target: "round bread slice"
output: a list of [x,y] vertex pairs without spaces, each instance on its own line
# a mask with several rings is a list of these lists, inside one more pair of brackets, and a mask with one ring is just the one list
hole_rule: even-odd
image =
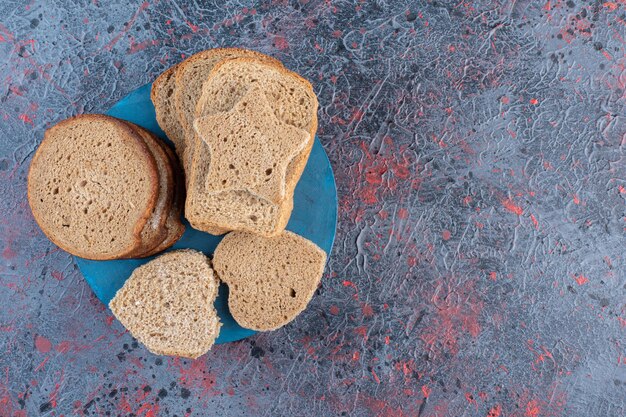
[[169,158],[163,149],[158,138],[143,128],[130,122],[124,122],[134,130],[147,145],[155,160],[159,174],[159,193],[154,210],[141,233],[142,244],[139,248],[128,255],[128,258],[140,257],[144,257],[168,237],[168,232],[165,226],[172,203],[174,186],[173,173]]
[[290,322],[306,308],[316,289],[323,274],[326,260],[326,253],[312,242],[289,231],[285,231],[278,236],[269,238],[246,232],[233,232],[227,235],[216,248],[213,259],[213,266],[220,279],[229,286],[228,306],[231,313],[236,321],[245,328],[262,331],[274,330]]
[[208,258],[199,252],[191,250],[180,250],[166,253],[136,269],[111,301],[109,306],[116,318],[128,329],[131,334],[155,354],[180,356],[195,359],[208,351],[219,334],[221,324],[213,304],[217,295],[219,283],[215,275]]
[[76,256],[97,260],[117,259],[125,257],[141,245],[140,234],[154,209],[158,195],[159,181],[156,162],[146,144],[122,121],[105,115],[86,114],[65,120],[47,130],[43,140],[32,160],[28,177],[28,199],[35,219],[47,237],[64,250]]
[[168,234],[164,241],[144,256],[151,256],[164,250],[170,247],[174,244],[181,238],[185,231],[185,227],[181,221],[182,209],[184,205],[185,195],[183,174],[175,154],[167,145],[161,142],[160,144],[168,157],[174,173],[174,178],[173,201],[167,217],[166,226]]

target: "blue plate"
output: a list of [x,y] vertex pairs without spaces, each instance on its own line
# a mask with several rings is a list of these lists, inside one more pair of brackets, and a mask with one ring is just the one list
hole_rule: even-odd
[[[309,239],[330,254],[336,230],[337,212],[337,195],[333,172],[327,156],[317,136],[308,163],[295,190],[293,211],[287,229]],[[107,305],[131,274],[135,268],[154,258],[108,261],[93,261],[75,257],[77,265],[98,298]],[[171,144],[162,130],[158,126],[153,105],[150,99],[151,83],[135,90],[115,104],[106,114],[133,122],[153,132]],[[243,328],[236,323],[229,312],[227,304],[228,288],[221,284],[215,306],[223,325],[216,343],[225,343],[242,339],[257,333],[252,330]],[[209,234],[194,229],[185,221],[186,231],[182,237],[171,249],[191,248],[199,250],[210,256],[222,237]]]

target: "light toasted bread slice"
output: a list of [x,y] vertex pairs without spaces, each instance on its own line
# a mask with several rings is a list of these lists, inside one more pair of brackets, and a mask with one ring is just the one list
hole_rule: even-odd
[[117,319],[128,329],[131,334],[155,354],[181,356],[195,359],[208,351],[219,334],[221,324],[213,304],[217,295],[219,283],[215,275],[208,258],[199,252],[191,250],[180,250],[166,253],[137,268],[111,301],[109,306]]

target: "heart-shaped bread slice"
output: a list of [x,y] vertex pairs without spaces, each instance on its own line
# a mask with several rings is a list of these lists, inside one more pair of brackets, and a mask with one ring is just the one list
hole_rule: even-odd
[[242,326],[250,329],[262,331],[274,330],[290,322],[305,309],[312,297],[322,277],[326,260],[326,253],[312,242],[289,231],[284,231],[280,235],[269,238],[247,232],[231,232],[218,245],[214,254],[213,263],[216,273],[229,286],[229,296],[228,303],[230,311],[236,321]]
[[181,356],[195,359],[208,351],[219,334],[221,323],[213,305],[218,292],[219,282],[214,273],[209,259],[201,253],[193,250],[179,250],[166,253],[134,270],[131,276],[111,301],[109,306],[117,319],[128,329],[131,334],[155,354]]

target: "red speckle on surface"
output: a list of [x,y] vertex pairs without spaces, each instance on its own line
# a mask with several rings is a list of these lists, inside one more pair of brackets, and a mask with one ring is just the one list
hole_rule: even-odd
[[145,403],[137,410],[135,414],[139,417],[156,417],[158,416],[159,408],[158,404],[146,403]]
[[519,216],[523,215],[523,209],[519,206],[514,203],[511,199],[506,199],[502,201],[502,203],[503,207],[510,212],[511,212]]
[[46,353],[50,351],[52,346],[50,341],[45,337],[38,334],[35,338],[35,346],[37,350],[41,353]]
[[576,275],[575,274],[571,276],[576,282],[579,286],[581,286],[589,282],[589,279],[583,275],[582,274]]
[[108,44],[104,46],[104,50],[111,51],[120,39],[133,27],[136,20],[140,13],[147,9],[151,5],[146,1],[144,1],[130,19],[127,25],[124,25],[124,29],[113,38]]
[[530,100],[530,104],[535,105],[537,105],[539,103],[537,99],[535,98],[531,98]]
[[354,329],[354,333],[361,336],[366,339],[367,339],[367,327],[365,326],[359,326],[355,328]]
[[442,233],[442,238],[444,241],[448,241],[451,237],[451,232],[449,230],[445,229]]
[[432,391],[427,385],[423,385],[421,388],[421,390],[425,398],[428,398],[430,395]]
[[[474,289],[474,282],[468,280],[463,286],[462,293],[464,294],[463,298],[447,296],[453,284],[447,282],[436,288],[432,297],[432,303],[438,307],[436,317],[431,324],[423,329],[420,337],[430,350],[443,352],[448,351],[453,354],[459,353],[459,341],[465,332],[473,337],[477,337],[481,331],[479,320],[483,307],[483,302]],[[455,292],[462,290],[458,288]],[[445,279],[452,279],[450,276]]]
[[525,414],[523,414],[527,417],[540,417],[541,413],[541,410],[536,400],[532,400],[527,403],[525,410]]
[[531,213],[530,217],[533,224],[536,230],[537,228],[538,230],[539,226],[538,221],[534,215],[532,214]]
[[407,219],[408,217],[408,210],[404,208],[400,208],[398,212],[398,218],[401,219]]
[[493,271],[492,270],[489,274],[489,279],[493,281],[496,281],[497,279],[497,272]]
[[199,29],[199,26],[196,25],[187,20],[185,22],[189,28],[190,28],[193,33],[197,33]]
[[329,312],[334,315],[338,315],[340,311],[339,307],[335,305],[334,305],[330,307]]
[[71,342],[69,341],[62,341],[62,342],[58,344],[55,348],[56,351],[63,354],[63,353],[67,353],[70,349],[71,345]]
[[487,416],[488,417],[499,417],[501,416],[502,408],[500,404],[496,404],[488,411]]
[[205,356],[192,361],[189,367],[184,367],[180,362],[180,358],[175,358],[173,362],[175,366],[179,369],[180,375],[180,380],[183,385],[189,387],[202,387],[202,395],[219,395],[219,392],[214,391],[215,382],[215,378],[208,369]]
[[15,258],[17,254],[16,253],[8,244],[3,251],[3,258],[8,260],[11,259]]
[[134,54],[141,51],[145,50],[148,46],[154,46],[158,45],[158,41],[154,40],[148,40],[140,42],[137,43],[134,38],[131,38],[131,43],[128,52],[128,54]]
[[280,36],[276,36],[274,39],[274,45],[280,50],[287,50],[289,47],[289,43],[285,37]]
[[64,278],[63,274],[59,271],[52,271],[51,274],[52,277],[58,281],[62,281]]
[[368,304],[364,304],[362,307],[362,312],[363,316],[367,317],[371,317],[375,314],[374,313],[372,306]]
[[27,114],[24,113],[19,115],[19,119],[25,123],[32,125],[34,125],[34,123],[31,117]]

